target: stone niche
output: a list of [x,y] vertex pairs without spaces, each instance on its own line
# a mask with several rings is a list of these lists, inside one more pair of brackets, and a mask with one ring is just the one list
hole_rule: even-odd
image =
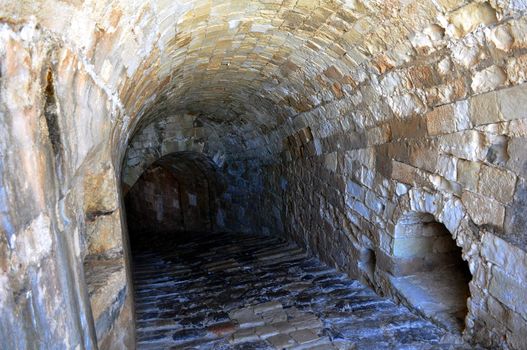
[[469,289],[469,283],[472,277],[467,264],[462,258],[461,248],[457,246],[451,234],[443,224],[436,221],[432,214],[419,212],[411,212],[402,216],[395,227],[392,251],[393,263],[392,275],[390,279],[396,295],[405,303],[418,311],[426,317],[452,331],[462,331],[464,327],[464,321],[467,314],[467,300],[470,294]]

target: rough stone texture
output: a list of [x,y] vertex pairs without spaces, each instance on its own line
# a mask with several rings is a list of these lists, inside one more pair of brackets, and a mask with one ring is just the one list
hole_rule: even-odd
[[225,225],[222,219],[225,211],[219,200],[223,187],[215,166],[199,153],[191,152],[183,152],[165,156],[156,161],[145,171],[134,185],[127,193],[125,197],[128,225],[131,236],[139,235],[146,231],[161,237],[163,233],[172,234],[185,231],[204,232],[222,229]]
[[469,349],[478,348],[464,343],[458,335],[451,334],[411,313],[405,308],[377,295],[370,289],[310,257],[302,249],[279,238],[245,234],[196,234],[192,239],[179,243],[173,241],[157,247],[134,247],[134,276],[138,334],[138,349],[172,348],[177,349],[340,349],[452,349]]
[[[527,73],[527,9],[523,1],[338,1],[320,0],[221,1],[199,0],[177,1],[34,1],[4,0],[0,6],[0,286],[0,344],[17,350],[32,347],[92,348],[107,335],[97,333],[86,282],[85,258],[122,259],[127,286],[131,286],[129,256],[120,183],[128,184],[160,156],[177,151],[200,151],[222,167],[227,177],[233,219],[243,231],[282,232],[325,261],[382,292],[398,298],[387,266],[375,262],[392,261],[395,226],[407,212],[427,212],[450,231],[472,271],[465,336],[489,346],[522,349],[527,321],[525,313],[525,262],[516,270],[493,249],[484,254],[485,239],[499,242],[502,248],[524,262],[527,244],[525,220],[525,160]],[[166,125],[166,133],[154,131],[145,139],[158,138],[136,149],[162,150],[157,154],[141,151],[134,155],[129,142],[153,124]],[[134,338],[133,325],[115,321],[115,339]],[[503,294],[496,288],[500,282],[520,294]],[[132,300],[128,287],[122,299],[114,289],[114,300]]]

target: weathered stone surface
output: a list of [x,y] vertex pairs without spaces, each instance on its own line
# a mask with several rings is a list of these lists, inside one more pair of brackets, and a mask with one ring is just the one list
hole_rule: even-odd
[[482,165],[480,171],[478,186],[478,191],[485,196],[492,198],[502,203],[506,204],[510,202],[514,193],[516,184],[516,176],[512,172],[502,169],[485,165]]
[[[207,220],[223,231],[283,233],[326,261],[388,295],[395,287],[378,262],[393,250],[395,226],[399,217],[410,210],[428,211],[450,230],[474,274],[465,336],[497,348],[521,348],[518,298],[491,295],[488,291],[493,272],[482,255],[481,236],[489,229],[520,250],[526,250],[524,143],[527,131],[524,103],[527,77],[527,23],[523,1],[473,1],[447,0],[406,2],[326,1],[184,1],[132,2],[32,1],[4,0],[0,6],[0,284],[0,343],[6,348],[56,347],[63,348],[108,348],[133,343],[129,287],[104,328],[95,326],[86,285],[85,259],[122,258],[127,272],[130,265],[122,196],[154,161],[173,152],[197,152],[214,162],[225,182],[217,210]],[[207,272],[237,271],[241,264],[228,260],[208,263]],[[290,292],[309,290],[309,285],[287,283]],[[190,193],[187,202],[199,204],[199,198]],[[492,311],[499,311],[507,320],[497,320]],[[266,348],[259,339],[249,347]],[[508,267],[500,268],[507,277],[512,275]],[[181,338],[192,338],[193,334],[181,332]],[[352,327],[341,331],[356,336]],[[154,212],[165,218],[173,212]],[[133,281],[125,275],[127,288]],[[283,254],[269,259],[287,259]],[[269,318],[284,318],[282,312]]]
[[485,197],[469,191],[463,192],[462,201],[473,221],[478,225],[483,225],[485,224],[492,225],[498,228],[504,227],[503,226],[505,211],[504,206],[488,197]]
[[[139,349],[185,347],[252,349],[258,343],[257,349],[343,349],[367,347],[377,349],[389,347],[411,346],[418,349],[425,349],[431,346],[448,347],[450,341],[441,339],[445,331],[387,300],[377,296],[369,289],[322,264],[318,260],[296,253],[299,249],[279,238],[242,234],[195,234],[191,239],[179,244],[168,241],[159,248],[135,247],[135,291]],[[212,260],[236,260],[245,268],[234,271],[218,270],[210,273],[206,267]],[[286,286],[293,282],[300,283],[310,281],[309,288],[294,291]],[[263,324],[244,327],[244,322],[258,319]],[[286,315],[282,320],[266,316],[278,313]],[[213,331],[226,325],[230,324],[224,332]],[[469,348],[464,343],[458,343],[459,348]],[[396,329],[396,332],[387,332],[382,329]],[[284,257],[277,262],[277,254]]]
[[449,17],[452,28],[450,28],[452,34],[458,37],[465,36],[468,32],[472,31],[481,25],[486,25],[494,23],[497,21],[495,11],[488,2],[481,3],[471,3],[460,8],[454,11]]

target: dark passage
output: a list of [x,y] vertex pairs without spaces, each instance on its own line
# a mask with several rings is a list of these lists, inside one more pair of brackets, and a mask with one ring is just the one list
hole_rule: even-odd
[[135,246],[134,257],[134,274],[138,343],[138,349],[399,349],[474,349],[461,344],[453,345],[459,339],[454,336],[445,337],[445,331],[387,299],[378,297],[373,291],[307,255],[304,251],[280,238],[241,234],[196,234],[182,241],[167,240],[155,247],[151,245]]
[[157,240],[172,239],[197,232],[210,232],[216,230],[216,218],[219,205],[219,196],[223,189],[221,181],[216,171],[216,167],[208,157],[196,152],[178,152],[164,156],[148,167],[128,192],[125,197],[128,226],[131,238],[132,244],[142,244],[142,239],[152,243],[154,236]]

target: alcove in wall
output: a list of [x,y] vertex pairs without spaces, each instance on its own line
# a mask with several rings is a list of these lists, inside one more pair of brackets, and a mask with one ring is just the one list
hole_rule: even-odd
[[461,248],[457,246],[451,234],[444,225],[436,221],[433,215],[427,213],[411,212],[403,216],[396,225],[392,251],[393,257],[396,265],[396,275],[392,279],[392,283],[396,291],[397,296],[405,303],[414,308],[431,320],[452,331],[462,331],[464,327],[464,320],[467,313],[467,299],[470,294],[468,285],[471,277],[467,262],[462,259]]

